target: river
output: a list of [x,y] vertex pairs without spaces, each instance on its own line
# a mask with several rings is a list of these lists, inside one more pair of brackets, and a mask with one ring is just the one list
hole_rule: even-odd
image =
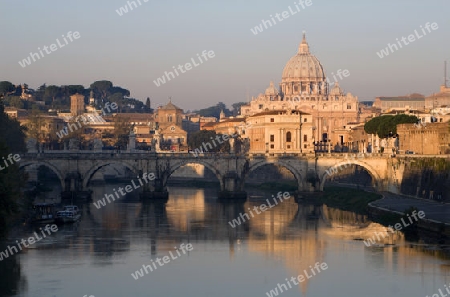
[[[0,296],[61,297],[179,297],[252,297],[275,296],[275,290],[282,297],[299,296],[367,297],[394,296],[423,297],[437,293],[450,283],[450,262],[433,246],[408,242],[401,233],[386,239],[387,246],[376,245],[368,247],[359,239],[366,239],[386,228],[370,221],[364,216],[319,205],[297,204],[293,197],[277,201],[276,206],[271,199],[277,192],[262,192],[255,189],[247,190],[250,198],[244,203],[225,203],[217,201],[216,189],[202,188],[170,187],[168,203],[141,203],[135,192],[98,210],[92,203],[79,204],[83,213],[80,223],[61,226],[53,233],[0,263]],[[6,242],[11,246],[16,240],[31,237],[38,228],[24,227]],[[119,185],[94,186],[94,202]],[[267,199],[275,205],[262,212],[249,211],[262,204],[268,204]],[[229,222],[239,217],[242,223],[233,228]],[[141,276],[135,273],[141,269]]]

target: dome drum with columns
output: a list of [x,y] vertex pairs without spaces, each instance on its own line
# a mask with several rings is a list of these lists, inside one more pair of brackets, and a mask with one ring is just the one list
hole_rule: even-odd
[[310,53],[307,41],[304,33],[302,42],[300,44],[297,55],[291,58],[286,65],[283,71],[280,87],[285,101],[298,100],[302,97],[309,96],[307,97],[318,96],[326,96],[328,92],[328,85],[323,67],[317,58]]

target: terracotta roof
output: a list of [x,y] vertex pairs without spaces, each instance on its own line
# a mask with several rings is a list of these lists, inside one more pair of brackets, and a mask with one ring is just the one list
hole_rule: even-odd
[[230,119],[226,119],[221,122],[217,123],[218,124],[226,122],[245,122],[245,118],[234,118]]
[[203,124],[202,127],[213,127],[218,123],[216,122],[207,122]]

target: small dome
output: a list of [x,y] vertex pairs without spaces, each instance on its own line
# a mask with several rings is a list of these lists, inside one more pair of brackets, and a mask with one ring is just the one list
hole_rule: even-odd
[[344,93],[342,89],[340,87],[338,82],[336,82],[332,89],[331,88],[330,95],[335,96],[340,95],[344,95]]
[[277,89],[274,86],[273,82],[271,80],[270,85],[266,90],[265,93],[266,96],[277,96],[279,94]]

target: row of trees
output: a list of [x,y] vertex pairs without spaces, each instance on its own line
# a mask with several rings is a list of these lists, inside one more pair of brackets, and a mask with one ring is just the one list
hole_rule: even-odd
[[226,117],[239,115],[241,106],[247,104],[246,102],[240,102],[232,104],[232,110],[229,110],[223,102],[220,102],[216,104],[216,105],[202,109],[194,111],[196,113],[202,116],[207,117],[215,117],[219,119],[221,111],[223,111]]
[[419,119],[415,116],[412,116],[404,114],[400,114],[395,116],[389,115],[385,115],[376,117],[367,122],[364,126],[364,129],[367,134],[375,134],[379,136],[377,137],[384,138],[388,138],[397,135],[397,125],[407,123],[418,123]]
[[[77,93],[84,95],[86,99],[87,104],[92,90],[94,96],[97,100],[96,105],[98,109],[102,109],[106,102],[115,103],[118,105],[118,112],[152,112],[150,98],[147,98],[145,105],[142,101],[130,97],[130,91],[118,86],[114,86],[111,81],[102,80],[92,83],[89,88],[79,85],[66,85],[60,86],[43,84],[37,90],[29,89],[27,85],[24,85],[28,94],[32,96],[36,101],[41,101],[45,102],[44,110],[52,109],[61,110],[70,110],[70,96]],[[0,98],[3,98],[5,105],[19,108],[32,109],[34,102],[21,99],[22,89],[20,85],[14,86],[10,81],[0,81]]]

